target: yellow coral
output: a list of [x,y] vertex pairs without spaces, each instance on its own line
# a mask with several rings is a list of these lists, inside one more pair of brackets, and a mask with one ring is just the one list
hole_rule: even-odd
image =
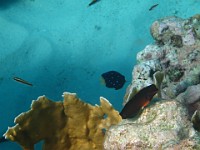
[[76,94],[72,93],[67,93],[63,93],[64,101],[56,102],[49,100],[44,96],[39,97],[38,100],[32,102],[31,109],[27,112],[20,114],[15,120],[16,125],[12,128],[8,128],[7,132],[4,134],[6,138],[18,142],[22,146],[24,150],[33,150],[36,143],[44,139],[43,150],[75,150],[79,149],[84,150],[99,150],[103,149],[104,134],[103,129],[108,129],[110,126],[118,123],[122,120],[119,114],[105,98],[101,97],[100,100],[101,105],[92,106],[92,105],[85,103],[76,97]]

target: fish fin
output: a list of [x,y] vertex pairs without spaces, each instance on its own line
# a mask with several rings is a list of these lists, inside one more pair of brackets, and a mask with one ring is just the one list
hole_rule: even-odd
[[143,107],[146,107],[149,103],[151,101],[146,101],[143,105]]
[[105,86],[106,84],[105,79],[102,77],[100,77],[100,84]]
[[8,140],[3,136],[1,137],[0,138],[0,143],[1,143],[5,142],[10,141]]
[[137,88],[133,87],[133,88],[130,94],[128,95],[127,102],[135,96],[138,92]]

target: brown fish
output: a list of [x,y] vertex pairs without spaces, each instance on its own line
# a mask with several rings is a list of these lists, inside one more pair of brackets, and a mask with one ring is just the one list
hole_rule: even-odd
[[151,85],[146,87],[142,89],[128,101],[120,113],[121,117],[124,119],[128,118],[132,118],[137,115],[139,111],[149,104],[153,97],[158,91],[157,87],[153,84]]
[[29,82],[22,79],[18,77],[13,77],[14,80],[21,83],[31,86],[33,86],[33,84],[29,83]]

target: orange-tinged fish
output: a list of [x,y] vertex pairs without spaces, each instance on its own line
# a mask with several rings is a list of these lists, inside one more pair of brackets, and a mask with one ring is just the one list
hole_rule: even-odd
[[29,83],[29,82],[18,77],[13,77],[14,80],[21,83],[31,86],[33,86],[33,84]]
[[142,89],[128,101],[120,113],[121,117],[124,119],[128,118],[132,118],[138,114],[138,112],[149,104],[153,97],[158,91],[157,87],[153,84],[151,85],[146,87]]

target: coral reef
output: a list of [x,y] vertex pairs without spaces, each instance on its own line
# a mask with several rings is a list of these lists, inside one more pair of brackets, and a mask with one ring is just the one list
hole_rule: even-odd
[[177,96],[176,100],[180,102],[185,105],[188,109],[188,110],[190,117],[193,115],[196,110],[200,110],[200,84],[196,84],[198,85],[193,85],[188,87],[185,91],[185,92],[182,93]]
[[63,93],[64,101],[54,102],[48,99],[44,96],[39,97],[38,100],[32,102],[31,109],[27,112],[20,114],[15,120],[16,125],[8,129],[4,135],[9,140],[18,142],[22,146],[24,150],[34,150],[34,144],[42,140],[44,141],[43,148],[45,150],[49,149],[64,150],[74,150],[78,149],[85,150],[97,150],[135,149],[139,150],[148,149],[164,149],[168,150],[175,149],[200,149],[200,127],[200,68],[200,15],[196,15],[188,19],[184,19],[173,16],[161,19],[154,22],[151,27],[151,33],[156,42],[145,47],[146,48],[137,54],[138,64],[134,66],[132,74],[132,82],[127,88],[124,98],[124,105],[141,89],[151,84],[155,84],[159,90],[156,100],[154,98],[151,104],[146,107],[135,118],[127,119],[122,119],[119,114],[105,98],[100,98],[100,106],[94,106],[85,103],[78,99],[75,93]]
[[184,97],[183,95],[184,101],[185,103],[190,104],[197,102],[200,100],[200,91],[199,93],[200,89],[200,84],[196,85],[194,85],[187,88],[187,89],[184,93]]
[[154,83],[152,76],[156,71],[161,71],[165,74],[165,78],[162,85],[162,97],[166,99],[175,99],[178,95],[186,90],[190,86],[195,85],[200,83],[200,60],[200,40],[199,36],[200,20],[200,16],[199,14],[187,19],[178,18],[174,16],[161,19],[154,22],[151,27],[151,31],[152,37],[156,40],[154,44],[147,45],[144,50],[140,51],[137,55],[138,64],[134,66],[132,77],[132,83],[128,87],[125,95],[123,104],[127,103],[128,99],[128,94],[129,96],[134,88],[138,90],[150,84]]
[[179,149],[183,148],[188,150],[191,149],[200,149],[200,138],[198,133],[194,129],[191,122],[188,119],[186,108],[180,103],[173,100],[169,101],[164,99],[163,101],[157,102],[146,108],[142,113],[139,118],[133,119],[135,118],[129,120],[125,119],[119,124],[111,127],[106,133],[106,138],[104,144],[104,150],[129,149],[135,149],[139,150],[150,149],[156,150],[161,149]]
[[200,111],[196,110],[193,115],[191,119],[192,123],[193,123],[193,127],[198,131],[200,131],[200,125],[199,127],[200,121]]
[[104,149],[114,150],[115,149],[135,149],[139,150],[148,149],[164,149],[168,150],[177,149],[200,149],[200,123],[200,53],[200,16],[199,14],[187,19],[179,18],[175,16],[160,19],[154,22],[151,27],[151,32],[152,36],[155,40],[155,43],[146,46],[144,50],[140,51],[137,55],[137,60],[138,64],[134,66],[132,73],[132,82],[127,88],[123,104],[125,105],[129,101],[131,96],[136,94],[142,88],[154,83],[159,90],[157,97],[154,97],[151,104],[144,110],[138,118],[129,119],[125,119],[119,124],[112,127],[106,132],[106,136],[104,144]]
[[16,117],[14,122],[17,124],[14,127],[8,128],[7,132],[3,135],[9,140],[18,142],[24,150],[33,150],[36,143],[42,140],[44,141],[43,148],[45,150],[75,150],[79,149],[86,150],[92,149],[97,150],[101,150],[103,145],[104,137],[105,133],[104,130],[107,130],[110,126],[118,123],[121,121],[121,117],[117,111],[113,109],[112,105],[104,98],[100,96],[100,101],[101,105],[93,106],[84,102],[77,98],[76,94],[72,93],[67,93],[63,93],[64,101],[54,102],[48,99],[44,96],[39,97],[37,100],[32,102],[31,109],[27,112],[25,112]]
[[200,15],[198,14],[196,15],[194,15],[191,19],[190,21],[194,24],[193,28],[197,38],[200,39]]

